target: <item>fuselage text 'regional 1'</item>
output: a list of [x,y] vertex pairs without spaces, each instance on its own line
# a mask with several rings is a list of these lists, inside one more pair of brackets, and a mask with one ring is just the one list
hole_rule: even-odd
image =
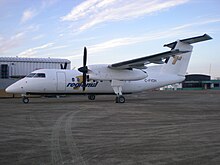
[[[71,88],[76,89],[80,87],[83,87],[83,83],[68,83],[66,87],[73,87]],[[90,82],[92,83],[88,83],[87,82],[86,87],[96,87],[98,84],[98,82]]]

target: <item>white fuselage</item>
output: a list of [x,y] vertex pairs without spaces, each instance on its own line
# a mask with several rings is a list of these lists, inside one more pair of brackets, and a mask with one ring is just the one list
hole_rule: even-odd
[[[107,77],[106,78],[102,77],[100,79],[95,77],[95,74],[89,74],[94,76],[88,79],[93,79],[88,81],[87,80],[85,92],[82,89],[83,84],[82,81],[82,73],[77,70],[72,70],[50,69],[42,69],[32,72],[32,75],[26,77],[18,81],[7,88],[6,92],[10,93],[31,94],[114,94],[114,91],[111,85],[111,80],[107,79],[108,76],[114,76],[115,75],[112,71],[111,75],[110,75],[108,71],[106,72],[102,70],[102,74]],[[129,70],[122,73],[123,77],[126,79],[126,74],[130,80],[123,79],[124,85],[123,83],[122,90],[123,94],[130,93],[140,92],[144,90],[158,88],[166,85],[175,83],[183,81],[185,78],[184,76],[180,76],[173,74],[166,74],[163,72],[158,72],[159,68],[155,67],[150,67],[145,70],[141,70],[140,74],[137,72],[133,71],[134,75],[140,79],[138,80],[132,79],[132,74],[129,73]],[[116,77],[120,77],[119,73],[118,71]],[[110,79],[115,79],[111,77]]]

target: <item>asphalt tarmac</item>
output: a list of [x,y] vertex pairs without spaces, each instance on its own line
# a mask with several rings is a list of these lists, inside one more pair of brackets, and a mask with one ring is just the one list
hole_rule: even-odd
[[114,103],[115,96],[97,96],[95,101],[88,100],[86,96],[76,96],[56,98],[31,98],[29,104],[23,104],[19,98],[4,99],[0,99],[0,165],[67,165],[71,164],[78,165],[220,165],[220,91],[147,91],[139,94],[131,95],[126,95],[126,103],[122,104],[118,104]]

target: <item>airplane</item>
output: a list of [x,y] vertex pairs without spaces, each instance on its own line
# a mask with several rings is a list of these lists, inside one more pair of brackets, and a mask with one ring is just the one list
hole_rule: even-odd
[[[23,103],[29,103],[29,95],[57,95],[55,96],[64,95],[88,95],[88,99],[95,100],[95,95],[116,94],[115,103],[124,103],[125,99],[124,94],[130,94],[144,91],[145,90],[153,89],[184,81],[186,72],[193,48],[191,44],[212,39],[209,35],[205,34],[200,36],[180,40],[164,45],[172,50],[164,52],[143,57],[111,64],[87,65],[87,48],[84,46],[83,66],[75,70],[55,69],[40,69],[32,72],[24,78],[18,81],[6,88],[6,93],[21,94]],[[162,65],[147,66],[149,63],[160,64]]]

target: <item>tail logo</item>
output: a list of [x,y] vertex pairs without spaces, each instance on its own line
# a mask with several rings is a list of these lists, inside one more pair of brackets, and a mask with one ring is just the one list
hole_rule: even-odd
[[175,65],[177,61],[182,59],[182,56],[178,56],[176,54],[173,58],[173,60],[172,64]]

